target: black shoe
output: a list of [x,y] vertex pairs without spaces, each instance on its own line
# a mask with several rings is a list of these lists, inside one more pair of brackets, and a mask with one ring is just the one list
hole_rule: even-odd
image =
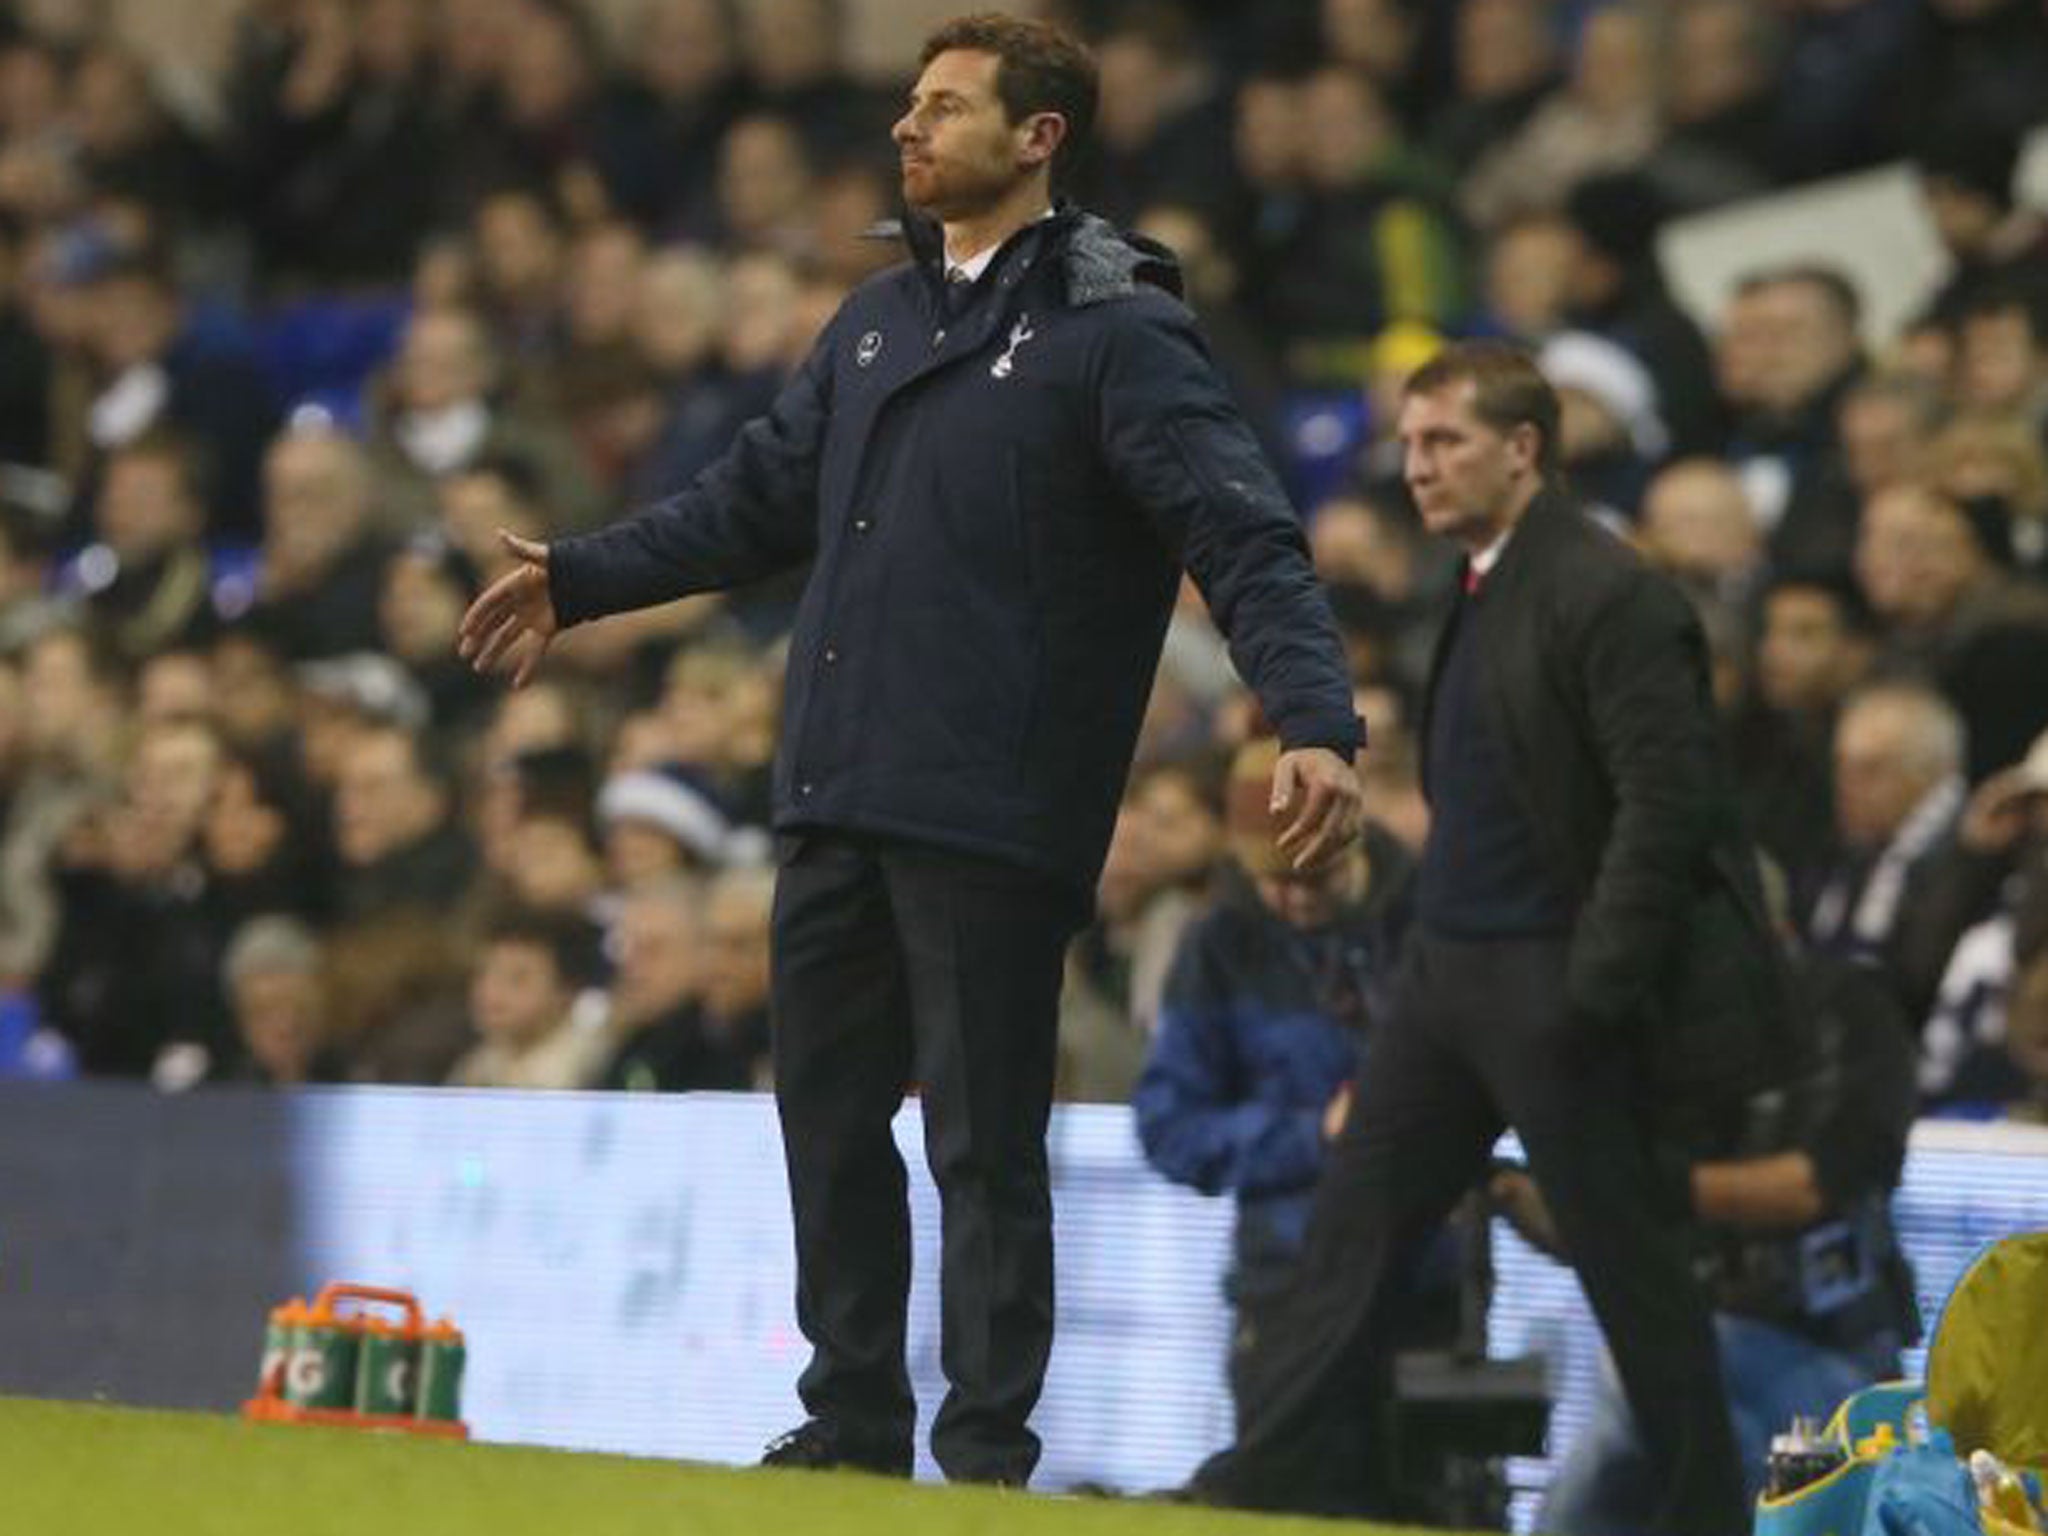
[[1319,1513],[1313,1504],[1297,1503],[1295,1480],[1263,1460],[1232,1447],[1207,1458],[1183,1484],[1156,1490],[1146,1496],[1149,1501],[1269,1513]]
[[906,1479],[911,1475],[912,1453],[908,1446],[852,1435],[830,1421],[813,1418],[769,1443],[760,1461],[762,1466],[819,1470],[846,1468]]
[[1145,1491],[1137,1496],[1142,1502],[1200,1506],[1219,1509],[1246,1507],[1224,1487],[1213,1482],[1204,1482],[1199,1475],[1184,1483]]

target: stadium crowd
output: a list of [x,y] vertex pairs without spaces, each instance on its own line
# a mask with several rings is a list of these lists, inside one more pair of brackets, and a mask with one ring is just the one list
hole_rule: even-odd
[[[0,987],[0,1073],[144,1077],[169,1090],[222,1079],[673,1089],[764,1086],[768,1029],[768,779],[793,585],[694,599],[572,631],[531,688],[507,693],[457,662],[454,629],[471,596],[506,565],[495,529],[541,538],[594,525],[683,482],[769,401],[847,289],[898,258],[888,136],[901,85],[852,76],[835,0],[645,0],[598,15],[570,0],[250,0],[221,77],[171,90],[97,6],[0,8]],[[1916,1029],[1922,1103],[2039,1119],[2048,1113],[2048,223],[2014,193],[2021,139],[2048,111],[2048,14],[2036,0],[1304,0],[1255,6],[1146,0],[1050,6],[1096,43],[1103,73],[1101,144],[1070,190],[1079,201],[1176,249],[1213,348],[1302,505],[1368,719],[1373,909],[1398,914],[1399,878],[1425,830],[1412,719],[1457,559],[1423,540],[1389,450],[1388,392],[1447,335],[1499,334],[1529,343],[1565,400],[1564,449],[1574,487],[1696,600],[1753,823],[1807,946],[1873,966]],[[1246,896],[1226,823],[1230,757],[1258,723],[1191,589],[1174,623],[1091,925],[1071,951],[1061,1037],[1066,1096],[1126,1101],[1146,1067],[1177,942],[1206,909]],[[1821,262],[1754,271],[1703,329],[1665,289],[1655,239],[1671,218],[1903,157],[1952,266],[1906,326],[1871,345],[1853,282]],[[1370,974],[1340,1010],[1353,1035],[1369,1027]]]

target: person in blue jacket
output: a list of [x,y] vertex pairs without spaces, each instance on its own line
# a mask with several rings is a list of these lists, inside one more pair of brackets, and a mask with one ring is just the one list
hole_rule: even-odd
[[1093,59],[1056,27],[994,15],[944,24],[927,40],[905,113],[896,125],[910,258],[852,292],[774,405],[688,486],[619,525],[547,545],[506,537],[520,564],[478,597],[458,643],[473,665],[528,680],[560,627],[812,562],[790,644],[774,803],[780,864],[774,926],[774,1067],[797,1241],[797,1319],[814,1351],[798,1387],[809,1418],[769,1449],[771,1463],[908,1472],[916,1410],[904,1363],[910,1248],[904,1172],[889,1125],[909,1083],[921,1085],[927,1157],[942,1198],[941,1359],[950,1389],[932,1424],[932,1452],[948,1478],[1022,1484],[1041,1449],[1028,1424],[1049,1355],[1053,1321],[1051,1216],[1046,1152],[1062,950],[1088,909],[1182,568],[1192,574],[1283,744],[1270,787],[1288,857],[1309,869],[1337,855],[1356,835],[1361,794],[1351,758],[1362,743],[1338,638],[1296,518],[1212,365],[1166,254],[1052,198],[1052,171],[1090,126],[1097,88]]
[[[1327,1148],[1347,1120],[1355,1078],[1369,1067],[1372,1020],[1384,1005],[1412,861],[1390,836],[1369,825],[1364,841],[1316,872],[1297,873],[1272,840],[1265,788],[1279,748],[1269,739],[1255,739],[1234,757],[1225,805],[1231,856],[1218,902],[1184,934],[1168,973],[1151,1050],[1131,1099],[1145,1158],[1166,1178],[1209,1194],[1231,1193],[1237,1204],[1233,1257],[1223,1288],[1236,1313],[1230,1357],[1233,1397],[1265,1317],[1294,1275],[1306,1235],[1311,1199]],[[1457,1328],[1458,1270],[1452,1244],[1432,1248],[1418,1268],[1399,1330],[1403,1344],[1446,1343]]]

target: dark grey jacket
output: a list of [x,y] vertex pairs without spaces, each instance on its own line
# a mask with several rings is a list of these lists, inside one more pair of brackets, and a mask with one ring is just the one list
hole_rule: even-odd
[[1703,1151],[1739,1124],[1747,1096],[1775,1078],[1786,1029],[1784,968],[1764,910],[1754,857],[1744,833],[1711,693],[1705,638],[1685,596],[1557,492],[1546,490],[1528,510],[1488,578],[1486,601],[1460,612],[1477,625],[1483,703],[1514,768],[1512,784],[1551,868],[1578,901],[1568,974],[1572,1010],[1587,1026],[1615,1031],[1619,1047],[1641,1052],[1646,1088],[1668,1132]]
[[1162,286],[1178,281],[1170,257],[1069,209],[1012,236],[950,319],[932,229],[912,226],[913,261],[870,279],[849,297],[770,412],[744,428],[727,454],[678,494],[613,527],[551,546],[551,592],[563,623],[740,582],[815,559],[792,637],[775,793],[777,828],[827,826],[901,835],[995,856],[1091,885],[1100,865],[1183,565],[1192,573],[1282,740],[1351,753],[1360,741],[1340,646],[1297,519],[1210,362],[1189,311]]

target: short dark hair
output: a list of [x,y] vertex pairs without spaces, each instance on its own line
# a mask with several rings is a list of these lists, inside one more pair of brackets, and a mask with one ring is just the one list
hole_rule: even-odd
[[1201,41],[1189,16],[1174,0],[1134,0],[1116,13],[1105,30],[1096,36],[1096,45],[1100,47],[1117,40],[1132,39],[1139,42],[1161,60],[1173,65],[1187,64],[1201,59]]
[[1948,181],[1992,202],[2003,213],[2015,207],[2015,177],[2023,147],[2021,134],[2009,126],[1963,109],[1937,121],[1925,134],[1911,157],[1920,176]]
[[1792,263],[1776,273],[1776,282],[1807,285],[1819,292],[1834,309],[1842,326],[1853,334],[1861,324],[1863,306],[1861,295],[1852,278],[1840,268],[1819,263]]
[[1775,574],[1766,585],[1757,613],[1761,619],[1770,600],[1784,593],[1801,592],[1821,596],[1831,604],[1843,629],[1860,638],[1875,638],[1881,626],[1860,587],[1847,569],[1834,566],[1796,566]]
[[1536,428],[1542,441],[1536,466],[1545,481],[1555,478],[1560,468],[1560,404],[1558,395],[1525,347],[1489,338],[1451,342],[1408,378],[1403,395],[1433,394],[1466,381],[1474,386],[1474,412],[1485,425],[1504,433],[1524,424]]
[[2015,314],[2024,320],[2037,344],[2048,337],[2048,298],[2039,285],[2015,278],[2000,278],[1984,285],[1969,295],[1962,305],[1957,319],[1965,325],[1974,320],[2004,317]]
[[1860,326],[1863,306],[1860,293],[1852,278],[1839,268],[1816,262],[1796,262],[1746,272],[1735,282],[1734,291],[1737,296],[1747,297],[1763,289],[1778,286],[1805,286],[1816,292],[1832,310],[1845,330],[1854,333]]
[[446,743],[435,735],[391,720],[377,720],[355,739],[366,741],[380,736],[399,740],[405,747],[412,770],[442,798],[445,812],[452,812],[460,789],[460,778],[453,755]]
[[596,793],[596,766],[589,752],[578,744],[531,748],[512,757],[511,768],[517,787],[517,802],[521,819],[549,817],[568,819],[588,829]]
[[1923,436],[1930,436],[1946,424],[1950,406],[1938,385],[1917,375],[1899,371],[1868,373],[1849,386],[1842,398],[1843,406],[1856,402],[1891,402],[1900,406],[1910,415],[1915,430]]
[[141,460],[165,463],[170,466],[180,490],[203,521],[208,516],[212,477],[210,458],[204,443],[168,426],[153,426],[111,451],[108,460]]
[[580,918],[521,906],[508,906],[491,915],[481,936],[484,947],[503,945],[536,949],[548,955],[563,989],[572,993],[598,979],[602,969],[600,943],[590,924]]
[[546,486],[541,468],[531,454],[516,447],[488,448],[465,468],[456,471],[449,478],[472,476],[496,480],[522,508],[537,509],[544,505]]
[[1141,788],[1159,780],[1174,779],[1184,784],[1207,811],[1220,819],[1223,812],[1232,754],[1219,748],[1206,746],[1201,748],[1150,762],[1135,769],[1131,776],[1129,790],[1133,795]]
[[991,54],[999,60],[995,89],[1012,124],[1040,111],[1057,113],[1066,121],[1066,135],[1054,157],[1052,169],[1057,176],[1071,163],[1091,133],[1097,107],[1098,71],[1092,55],[1079,41],[1051,23],[994,13],[977,13],[948,21],[928,36],[919,55],[920,70],[944,52],[959,50]]

